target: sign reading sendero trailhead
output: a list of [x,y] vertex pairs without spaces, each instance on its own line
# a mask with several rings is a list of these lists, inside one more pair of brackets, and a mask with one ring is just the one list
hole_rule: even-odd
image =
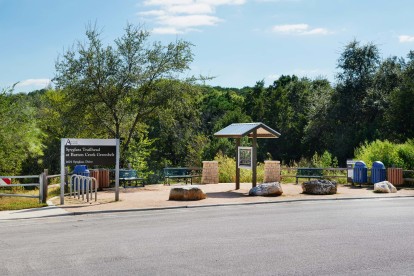
[[108,166],[115,167],[115,200],[118,201],[119,197],[119,139],[86,139],[64,138],[61,141],[61,204],[64,204],[64,171],[66,166],[86,165],[90,168],[94,166]]

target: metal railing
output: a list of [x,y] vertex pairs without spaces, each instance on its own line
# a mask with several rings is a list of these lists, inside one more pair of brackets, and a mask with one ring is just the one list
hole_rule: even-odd
[[70,177],[69,192],[69,197],[78,198],[82,197],[82,200],[85,200],[85,194],[86,196],[86,201],[89,202],[89,197],[92,201],[93,195],[94,193],[95,195],[95,201],[97,201],[97,187],[98,189],[97,181],[95,178],[86,176],[78,175],[73,175]]

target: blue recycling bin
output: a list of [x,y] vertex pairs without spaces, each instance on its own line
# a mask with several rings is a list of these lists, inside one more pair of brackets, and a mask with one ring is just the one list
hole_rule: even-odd
[[[73,174],[85,176],[90,176],[90,171],[88,170],[86,165],[76,165],[74,169]],[[86,182],[82,181],[84,183],[80,185],[83,185],[83,189],[86,189]],[[72,184],[75,185],[77,184],[77,180],[76,179],[75,182]]]
[[366,183],[368,182],[368,178],[367,176],[368,172],[366,164],[362,161],[359,161],[355,162],[353,174],[353,182],[356,183]]
[[386,171],[385,167],[383,163],[379,161],[375,161],[372,166],[371,173],[371,181],[373,184],[387,180],[386,179]]
[[88,170],[86,165],[76,165],[74,169],[73,174],[75,174],[85,176],[89,176],[90,174],[89,170]]

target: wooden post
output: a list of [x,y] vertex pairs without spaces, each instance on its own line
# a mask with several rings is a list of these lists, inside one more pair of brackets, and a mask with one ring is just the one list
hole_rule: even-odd
[[252,168],[252,187],[256,187],[257,181],[257,130],[254,130],[253,134],[252,145],[252,163],[253,161]]
[[240,145],[240,138],[236,138],[236,185],[235,189],[237,190],[240,189],[240,168],[238,166],[238,148]]
[[43,189],[44,185],[43,187],[44,177],[44,173],[41,173],[39,176],[39,194],[38,199],[39,197],[39,203],[42,203],[43,201]]
[[48,173],[48,169],[44,169],[43,178],[43,186],[42,195],[43,193],[42,199],[42,203],[46,203],[47,202],[48,188],[48,177],[47,179]]

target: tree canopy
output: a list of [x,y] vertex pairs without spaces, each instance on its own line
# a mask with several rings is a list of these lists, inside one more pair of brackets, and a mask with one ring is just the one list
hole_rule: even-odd
[[193,59],[191,48],[191,43],[180,40],[163,46],[160,42],[149,43],[150,33],[142,28],[128,24],[122,37],[115,40],[114,45],[104,46],[100,34],[94,26],[86,31],[87,43],[78,42],[74,48],[67,51],[60,57],[56,64],[56,76],[54,80],[58,89],[65,90],[77,112],[82,112],[88,114],[84,119],[83,125],[100,125],[100,131],[99,136],[123,138],[122,147],[126,150],[137,131],[145,125],[148,119],[156,114],[160,108],[166,106],[170,99],[182,97],[182,90],[169,89],[171,81],[175,81],[189,66]]
[[[400,152],[405,164],[410,164],[412,144],[414,133],[414,51],[410,51],[406,57],[381,57],[379,47],[371,43],[363,44],[355,40],[347,43],[338,58],[336,83],[330,83],[324,76],[313,79],[291,75],[283,75],[267,87],[262,79],[252,85],[241,88],[213,87],[195,82],[193,78],[185,79],[181,76],[189,67],[193,59],[191,43],[179,40],[166,45],[156,42],[150,42],[150,34],[139,26],[127,25],[123,36],[110,45],[104,47],[100,32],[90,27],[86,32],[87,42],[77,44],[61,56],[56,63],[56,87],[24,94],[12,92],[4,88],[0,94],[0,174],[31,172],[47,167],[52,172],[58,171],[60,138],[65,137],[90,138],[109,138],[120,137],[122,142],[122,159],[148,175],[159,172],[165,166],[184,166],[201,165],[201,161],[214,159],[218,154],[233,156],[235,144],[231,139],[220,139],[213,136],[215,132],[232,123],[259,121],[282,133],[280,139],[258,139],[258,162],[271,157],[290,165],[307,159],[310,164],[345,164],[345,160],[359,154],[367,147],[396,143],[409,149]],[[243,145],[250,144],[247,138],[242,140]]]

